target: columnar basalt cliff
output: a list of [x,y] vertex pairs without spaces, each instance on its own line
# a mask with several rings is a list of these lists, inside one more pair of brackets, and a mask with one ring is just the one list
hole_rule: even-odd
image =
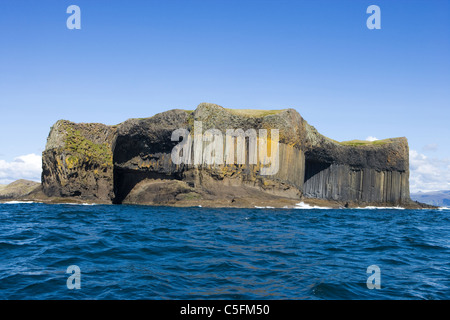
[[[404,137],[372,142],[362,141],[338,142],[321,135],[293,109],[272,111],[264,110],[231,110],[213,104],[201,103],[195,111],[172,110],[144,119],[130,119],[116,126],[108,126],[101,124],[77,124],[62,120],[57,122],[51,129],[43,156],[42,188],[45,194],[51,197],[77,197],[102,203],[233,206],[248,206],[269,204],[282,206],[302,200],[311,199],[348,206],[365,205],[412,205],[409,195],[409,158],[408,143]],[[230,129],[241,129],[245,132],[250,129],[279,130],[279,167],[276,173],[271,175],[262,175],[263,163],[252,164],[249,160],[249,137],[245,143],[246,163],[197,164],[193,160],[197,153],[208,152],[208,140],[203,140],[199,149],[193,148],[188,163],[174,164],[171,156],[173,149],[183,139],[172,141],[172,133],[178,129],[186,129],[193,137],[197,123],[202,125],[201,130],[216,129],[224,133],[222,148],[226,157],[228,152],[225,132]],[[268,150],[275,151],[269,140]]]

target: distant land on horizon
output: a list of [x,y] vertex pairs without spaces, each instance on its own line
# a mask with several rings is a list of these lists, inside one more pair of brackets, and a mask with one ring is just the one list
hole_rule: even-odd
[[441,191],[427,192],[423,192],[411,193],[410,196],[412,200],[420,202],[427,204],[438,206],[450,206],[450,190],[443,190]]

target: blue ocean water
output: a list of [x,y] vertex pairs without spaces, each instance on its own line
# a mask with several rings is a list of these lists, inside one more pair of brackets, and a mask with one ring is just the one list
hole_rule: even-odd
[[[283,209],[226,209],[119,206],[48,205],[47,204],[0,204],[0,299],[450,299],[450,210],[435,210]],[[81,271],[81,289],[69,290],[66,285],[69,275],[65,272],[70,265],[78,265]],[[370,275],[366,270],[371,264],[380,267],[380,289],[368,289],[367,280]]]

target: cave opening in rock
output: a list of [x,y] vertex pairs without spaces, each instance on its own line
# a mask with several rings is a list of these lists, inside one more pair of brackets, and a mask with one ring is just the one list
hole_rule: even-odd
[[306,197],[315,198],[326,198],[326,178],[328,170],[331,165],[330,163],[322,162],[312,159],[305,159],[305,172],[304,181],[303,192]]
[[113,176],[114,182],[114,193],[115,197],[113,201],[114,204],[121,204],[128,195],[138,183],[146,179],[155,179],[170,180],[174,180],[177,178],[175,176],[171,176],[164,174],[148,171],[126,170],[128,169],[115,168]]
[[113,145],[113,161],[114,165],[113,174],[113,189],[114,195],[113,204],[120,204],[124,201],[137,184],[146,179],[154,179],[168,180],[181,179],[175,174],[169,174],[171,170],[169,163],[164,160],[164,154],[169,154],[176,143],[171,141],[171,130],[167,129],[159,136],[148,135],[149,131],[135,132],[125,135],[118,135]]

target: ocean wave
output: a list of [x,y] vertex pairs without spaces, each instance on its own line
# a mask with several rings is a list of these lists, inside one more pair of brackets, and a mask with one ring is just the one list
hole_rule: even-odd
[[385,209],[392,210],[390,209],[399,210],[405,210],[405,208],[399,206],[391,207],[387,207],[371,206],[368,206],[364,207],[357,207],[353,209],[357,209],[359,210],[364,209],[370,210],[381,209]]
[[98,204],[93,203],[57,203],[60,205],[75,205],[90,206],[94,206]]
[[260,209],[273,209],[276,207],[268,206],[255,206],[255,208]]
[[317,205],[312,206],[308,204],[303,203],[305,202],[299,202],[301,203],[297,203],[293,209],[333,209],[330,207],[325,207],[315,206]]
[[6,202],[1,203],[4,204],[27,204],[40,203],[42,202],[26,201],[8,201]]
[[[273,209],[249,209],[208,208],[206,213],[195,208],[123,206],[58,206],[43,204],[31,204],[2,207],[0,211],[0,252],[0,297],[11,300],[36,299],[42,300],[65,299],[148,299],[240,299],[390,299],[448,299],[446,284],[441,281],[449,278],[448,261],[448,241],[449,211],[429,210],[434,214],[425,214],[418,210],[395,211],[391,210],[366,211],[367,215],[352,209],[317,210],[318,203],[299,203],[297,207],[309,209],[300,211],[291,209],[298,200],[283,212]],[[367,290],[365,270],[371,263],[381,266],[381,285],[383,289],[383,272],[389,271],[389,290]],[[90,284],[77,292],[66,289],[65,282],[69,276],[66,271],[69,265],[78,265],[81,270],[81,284]],[[362,274],[355,275],[354,270],[362,270]],[[374,220],[369,212],[376,213]]]

